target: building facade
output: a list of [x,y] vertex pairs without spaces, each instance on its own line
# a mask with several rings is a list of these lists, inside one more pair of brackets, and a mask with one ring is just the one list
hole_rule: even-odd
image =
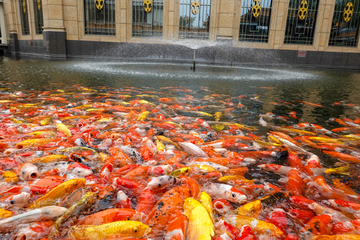
[[305,66],[341,67],[360,69],[360,46],[359,42],[360,14],[360,0],[0,0],[0,43],[7,46],[11,55],[31,55],[52,58],[108,58],[113,59],[148,60],[188,62],[193,60],[193,48],[197,48],[196,53],[196,61],[207,63],[239,65],[237,64],[291,64]]

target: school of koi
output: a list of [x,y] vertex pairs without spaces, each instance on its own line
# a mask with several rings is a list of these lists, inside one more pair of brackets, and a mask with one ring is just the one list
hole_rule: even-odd
[[[301,122],[295,111],[291,111],[288,116],[277,116],[271,113],[259,114],[257,126],[244,125],[232,111],[247,108],[240,101],[261,101],[261,97],[219,95],[211,92],[204,86],[199,90],[208,93],[204,98],[196,98],[191,88],[171,87],[158,89],[126,87],[119,89],[110,89],[105,87],[91,88],[76,85],[66,88],[43,92],[7,92],[7,87],[0,90],[0,175],[0,239],[16,239],[20,240],[39,239],[145,239],[188,240],[209,239],[223,240],[282,239],[328,239],[345,240],[360,239],[360,203],[358,165],[360,161],[360,119],[332,118],[327,121],[340,127],[329,130],[313,123]],[[176,97],[163,93],[164,89],[184,93],[185,97]],[[297,100],[295,104],[306,104],[318,108],[322,105]],[[336,102],[335,106],[344,105],[354,108],[358,105]],[[295,103],[270,103],[290,106]],[[266,134],[261,134],[259,129],[266,130]]]

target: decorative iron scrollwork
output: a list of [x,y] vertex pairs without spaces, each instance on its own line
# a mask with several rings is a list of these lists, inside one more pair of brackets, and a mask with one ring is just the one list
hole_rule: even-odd
[[38,10],[41,10],[41,0],[37,0],[37,4]]
[[198,12],[200,8],[200,2],[197,2],[197,0],[193,0],[195,1],[191,2],[191,7],[192,9],[193,7],[192,12],[195,16]]
[[253,18],[254,17],[256,18],[259,17],[261,10],[261,8],[262,4],[260,0],[253,0],[252,11]]
[[354,10],[353,4],[352,2],[348,2],[344,10],[344,15],[343,13],[344,20],[345,22],[349,22],[351,19],[353,14],[353,10]]
[[300,20],[304,20],[307,14],[308,10],[308,2],[306,0],[302,0],[299,7],[298,16]]
[[151,12],[152,8],[152,0],[144,0],[143,3],[144,9],[147,13]]
[[23,8],[23,12],[26,13],[26,2],[25,1],[27,0],[23,0],[22,3]]
[[104,0],[95,0],[95,4],[97,9],[100,10],[102,10],[104,6]]

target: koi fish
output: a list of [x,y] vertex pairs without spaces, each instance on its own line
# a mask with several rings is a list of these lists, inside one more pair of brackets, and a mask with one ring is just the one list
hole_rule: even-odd
[[119,238],[129,238],[131,237],[136,238],[140,238],[146,235],[150,231],[149,226],[137,221],[119,221],[96,226],[88,225],[72,226],[69,230],[69,234],[73,239],[80,240],[88,239],[89,240],[104,239],[113,235]]
[[[214,235],[214,226],[210,216],[206,209],[201,203],[196,200],[192,198],[187,198],[184,203],[184,215],[186,215],[189,220],[189,223],[187,227],[187,234],[186,234],[189,239],[198,239],[211,240]],[[201,225],[201,228],[196,227]]]
[[15,230],[18,226],[18,224],[21,224],[33,222],[45,220],[51,220],[57,217],[62,215],[67,209],[62,207],[54,206],[48,206],[44,207],[27,212],[0,220],[0,232],[10,232]]
[[58,201],[62,199],[67,195],[75,190],[84,186],[86,181],[85,179],[71,179],[59,185],[42,197],[31,203],[28,208],[32,209],[33,208],[37,208],[54,204]]
[[223,184],[208,183],[203,186],[204,191],[208,193],[211,197],[216,198],[223,198],[232,202],[239,203],[237,204],[242,204],[246,202],[247,198],[245,194],[231,185]]

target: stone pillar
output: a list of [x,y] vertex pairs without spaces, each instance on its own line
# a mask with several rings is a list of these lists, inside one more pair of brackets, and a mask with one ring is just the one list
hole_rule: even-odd
[[[288,10],[289,2],[288,0],[273,0],[272,7],[273,11],[271,14],[276,16],[274,23],[270,23],[270,29],[274,34],[275,35],[273,48],[278,49],[282,47],[284,42],[287,14]],[[273,17],[272,20],[274,19]]]
[[63,0],[43,0],[42,4],[43,8],[43,18],[44,22],[43,33],[44,44],[46,48],[46,53],[50,59],[57,59],[66,58],[66,31],[64,26],[63,7]]
[[218,26],[216,39],[225,39],[230,40],[232,41],[234,33],[234,17],[235,11],[234,13],[235,5],[236,1],[232,0],[218,0],[218,11],[217,26]]
[[[181,4],[177,1],[173,0],[166,0],[166,1],[168,8],[168,18],[166,23],[164,17],[164,38],[166,39],[170,39],[170,40],[175,38],[175,36],[179,36],[178,35],[174,33],[178,33],[178,31],[179,25],[178,27],[179,12],[175,12],[175,5],[177,4]],[[165,28],[165,23],[167,24]]]
[[19,53],[19,46],[18,35],[16,31],[10,31],[10,35],[9,42],[8,41],[9,46],[8,49],[10,54],[15,57],[18,57]]
[[319,27],[317,27],[318,31],[315,33],[320,35],[318,46],[320,51],[322,51],[329,46],[328,45],[331,30],[332,20],[334,12],[335,4],[335,0],[328,0],[326,1],[320,1],[319,12],[319,17],[321,22]]
[[7,35],[8,39],[8,50],[10,54],[16,57],[18,56],[19,51],[19,47],[18,34],[17,29],[19,29],[15,12],[15,1],[7,0],[3,0],[3,4],[5,19],[6,30],[8,31],[6,35]]
[[5,17],[3,9],[3,5],[2,0],[0,0],[0,23],[1,39],[1,44],[7,44],[7,37],[5,21]]

